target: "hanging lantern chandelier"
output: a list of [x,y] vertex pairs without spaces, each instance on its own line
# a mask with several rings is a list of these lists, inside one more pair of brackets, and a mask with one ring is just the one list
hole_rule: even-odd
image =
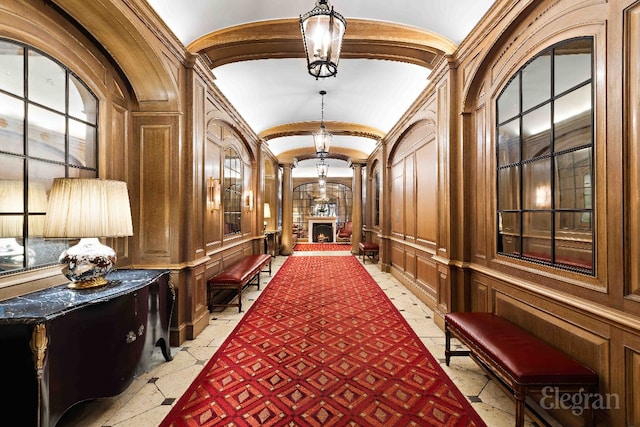
[[336,75],[341,49],[343,37],[346,29],[346,21],[343,16],[334,11],[333,7],[328,4],[328,0],[319,0],[314,8],[310,11],[300,16],[300,24],[305,50],[307,60],[308,72],[317,79],[334,76]]
[[319,92],[322,98],[321,116],[321,120],[320,127],[319,131],[313,134],[313,138],[317,156],[322,157],[327,157],[332,141],[332,134],[327,131],[324,124],[324,95],[326,95],[326,91],[323,90]]
[[325,163],[324,158],[322,158],[316,165],[317,167],[318,175],[320,179],[325,179],[328,173],[328,171],[329,165]]

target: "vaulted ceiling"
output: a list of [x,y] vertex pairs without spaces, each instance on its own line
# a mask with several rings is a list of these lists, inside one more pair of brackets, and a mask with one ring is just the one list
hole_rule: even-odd
[[451,54],[491,6],[494,0],[385,0],[334,0],[329,3],[348,21],[337,76],[317,80],[307,73],[305,54],[299,26],[299,16],[315,7],[314,0],[272,0],[266,1],[244,0],[147,0],[189,51],[201,54],[212,69],[216,84],[255,133],[266,142],[272,153],[282,162],[299,161],[293,176],[316,176],[314,148],[311,133],[318,130],[322,112],[322,98],[319,92],[324,90],[324,124],[334,136],[329,158],[329,176],[352,176],[347,161],[363,161],[374,149],[379,140],[388,133],[429,83],[430,70],[446,55]]

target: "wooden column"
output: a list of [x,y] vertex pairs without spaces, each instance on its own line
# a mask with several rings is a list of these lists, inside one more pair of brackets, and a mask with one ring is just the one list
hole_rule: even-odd
[[352,247],[352,253],[358,254],[359,250],[359,244],[362,240],[363,215],[362,206],[363,208],[362,193],[362,164],[353,164],[352,167],[353,171],[352,194],[353,199],[352,202],[352,228],[353,232],[351,237]]
[[293,164],[282,164],[283,169],[282,196],[282,233],[280,254],[287,256],[293,254],[292,239],[293,213],[293,196],[292,189],[293,185],[292,174]]

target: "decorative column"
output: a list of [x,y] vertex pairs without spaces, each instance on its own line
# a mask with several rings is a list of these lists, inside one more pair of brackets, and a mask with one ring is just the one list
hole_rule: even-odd
[[359,244],[362,240],[363,215],[362,204],[362,164],[352,164],[353,173],[352,190],[352,226],[353,232],[351,237],[352,247],[352,254],[358,254],[359,250]]
[[280,254],[287,256],[293,254],[292,239],[293,215],[293,185],[292,174],[293,164],[283,164],[282,185],[282,233]]

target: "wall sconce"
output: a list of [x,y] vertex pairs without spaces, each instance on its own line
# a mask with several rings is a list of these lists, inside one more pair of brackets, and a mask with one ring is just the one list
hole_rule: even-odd
[[253,211],[254,203],[253,191],[251,190],[250,190],[246,193],[245,198],[245,206],[248,211]]
[[44,237],[80,239],[78,244],[66,250],[60,255],[59,262],[63,264],[62,273],[72,281],[67,287],[74,289],[82,289],[105,285],[109,282],[103,277],[115,267],[116,255],[113,249],[100,243],[97,237],[118,237],[131,236],[133,232],[131,213],[126,182],[99,179],[55,178],[51,188],[44,228]]
[[210,177],[208,181],[208,202],[211,210],[216,210],[220,209],[221,205],[221,192],[220,179]]

